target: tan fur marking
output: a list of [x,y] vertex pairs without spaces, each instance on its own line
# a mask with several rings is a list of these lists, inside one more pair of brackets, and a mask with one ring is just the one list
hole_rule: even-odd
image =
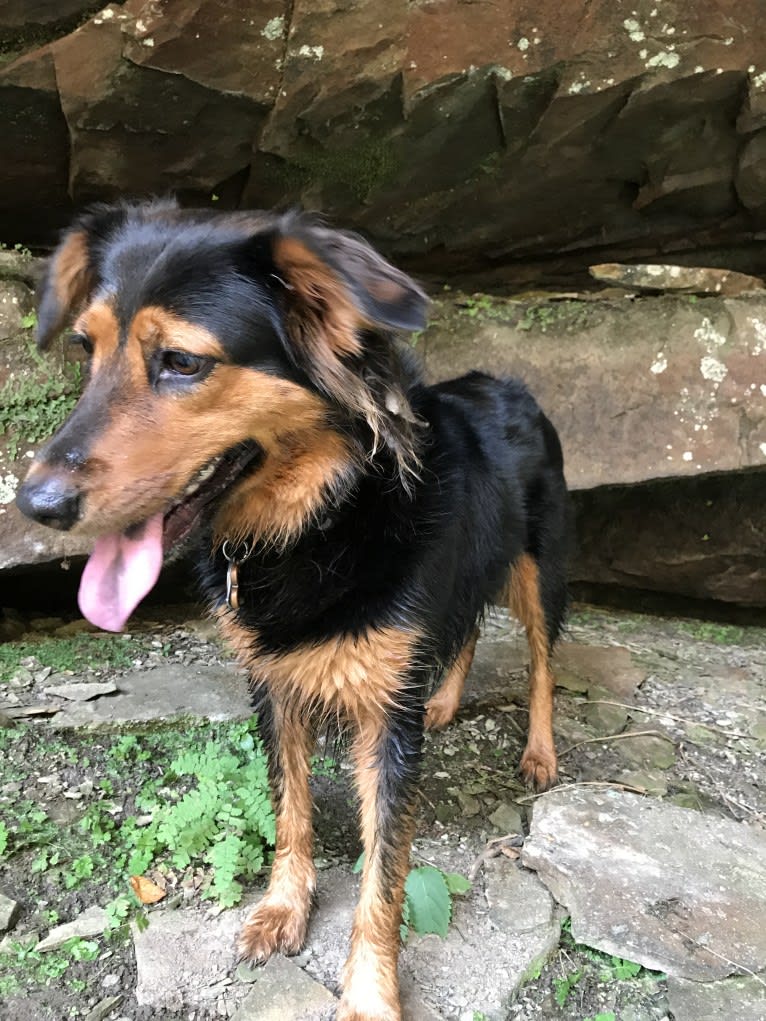
[[386,710],[396,703],[403,679],[411,664],[413,647],[417,636],[391,627],[372,630],[358,638],[340,637],[314,645],[299,646],[282,654],[264,653],[258,646],[258,635],[240,626],[233,611],[224,609],[217,612],[222,632],[234,648],[240,661],[256,680],[265,680],[276,697],[296,705],[308,703],[351,719],[384,719]]
[[74,309],[86,299],[88,287],[88,277],[89,255],[86,235],[84,231],[79,231],[69,235],[57,252],[53,266],[53,284],[57,300],[64,310],[69,311]]
[[361,347],[355,333],[363,318],[349,297],[347,288],[324,262],[297,239],[287,237],[277,239],[274,246],[274,261],[285,279],[294,290],[299,306],[293,319],[293,326],[300,326],[299,333],[306,339],[307,316],[313,327],[311,339],[315,344],[329,347],[335,355],[346,355],[358,353]]
[[95,349],[88,392],[91,409],[101,401],[108,412],[105,424],[89,452],[89,461],[84,472],[85,515],[78,526],[79,531],[97,533],[124,527],[165,509],[179,497],[195,473],[228,448],[253,439],[265,450],[265,462],[221,503],[214,527],[219,540],[253,535],[267,540],[283,541],[301,529],[320,506],[326,490],[351,469],[352,460],[345,439],[327,425],[325,403],[304,388],[262,372],[224,363],[217,364],[202,383],[186,392],[154,392],[149,384],[145,363],[155,348],[169,347],[219,359],[223,353],[216,339],[207,331],[161,310],[146,307],[135,317],[126,345],[118,347],[118,327],[111,309],[100,302],[81,315],[77,325],[94,339]]
[[276,819],[277,845],[267,892],[248,916],[239,938],[239,949],[244,958],[261,962],[277,950],[287,953],[296,953],[304,943],[315,882],[316,872],[312,856],[313,841],[312,804],[309,786],[310,758],[313,745],[313,734],[296,712],[292,712],[281,702],[274,700],[275,723],[279,733],[279,755],[282,774],[282,787]]
[[343,996],[338,1011],[338,1019],[382,1019],[396,1021],[401,1017],[397,966],[402,903],[414,828],[413,810],[405,811],[398,821],[395,862],[389,864],[384,877],[381,873],[380,849],[377,840],[377,802],[380,779],[378,751],[383,731],[382,720],[361,721],[353,748],[356,786],[359,794],[361,827],[365,857],[360,895],[354,919],[350,953],[343,972]]
[[73,327],[74,331],[87,335],[94,347],[91,366],[91,376],[94,377],[117,350],[119,341],[119,324],[112,308],[105,302],[98,302],[93,304],[82,314],[78,318]]
[[222,361],[226,360],[225,353],[217,337],[207,329],[197,324],[191,323],[159,306],[145,306],[135,315],[131,327],[131,333],[142,347],[150,351],[159,348],[165,348],[184,351],[195,355],[215,358]]
[[510,611],[525,626],[530,652],[530,697],[528,742],[521,760],[521,771],[526,781],[539,789],[545,789],[555,782],[557,775],[557,763],[552,724],[554,680],[550,664],[550,651],[543,608],[540,599],[538,570],[534,559],[529,554],[523,554],[512,567],[510,583]]
[[458,710],[465,682],[472,663],[479,634],[478,627],[463,647],[439,688],[426,704],[426,712],[425,725],[426,729],[443,729],[452,721]]

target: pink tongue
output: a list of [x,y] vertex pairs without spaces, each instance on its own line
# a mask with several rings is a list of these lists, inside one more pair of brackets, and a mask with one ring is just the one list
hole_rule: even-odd
[[156,583],[163,563],[163,516],[160,512],[140,525],[130,529],[130,535],[116,533],[99,537],[83,572],[79,590],[78,601],[81,612],[91,623],[104,630],[117,632],[122,630],[126,622],[138,604]]

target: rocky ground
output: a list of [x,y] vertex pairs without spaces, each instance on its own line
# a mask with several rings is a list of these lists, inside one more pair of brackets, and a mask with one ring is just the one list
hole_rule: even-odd
[[[550,794],[530,796],[515,776],[526,724],[525,647],[519,632],[498,615],[487,620],[461,713],[451,729],[428,738],[413,862],[470,878],[471,890],[455,899],[447,936],[409,934],[400,966],[406,1018],[470,1021],[546,1018],[567,1021],[693,1021],[766,1019],[766,630],[577,609],[559,651],[556,725],[562,784]],[[210,883],[210,863],[167,852],[144,870],[161,899],[139,908],[128,885],[129,863],[124,849],[188,783],[168,769],[174,755],[204,746],[249,748],[245,682],[217,644],[211,625],[183,606],[159,621],[143,618],[126,638],[90,635],[80,622],[5,617],[0,659],[0,926],[0,1016],[9,1021],[80,1018],[90,1021],[200,1021],[331,1017],[358,884],[353,869],[359,850],[347,767],[331,748],[316,760],[318,898],[307,945],[298,958],[273,960],[265,969],[236,968],[232,944],[242,913],[263,887],[264,876],[245,882],[242,902],[225,910],[202,897]]]

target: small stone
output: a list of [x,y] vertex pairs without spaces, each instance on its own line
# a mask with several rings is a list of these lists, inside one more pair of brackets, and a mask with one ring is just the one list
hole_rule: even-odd
[[464,817],[472,817],[478,815],[481,810],[481,805],[477,798],[472,795],[459,791],[457,797]]
[[552,924],[554,912],[554,904],[550,893],[535,875],[500,857],[485,862],[485,891],[492,921],[505,933],[514,935],[523,934]]
[[112,682],[94,683],[73,683],[52,686],[44,689],[44,693],[72,701],[82,702],[106,695],[115,694],[118,690],[117,685]]
[[621,732],[626,725],[628,717],[628,710],[623,707],[609,704],[615,697],[609,690],[593,684],[589,689],[589,701],[585,708],[585,718],[587,722],[594,730],[597,736],[605,736]]
[[238,966],[235,973],[235,979],[239,982],[245,984],[251,984],[257,981],[259,977],[259,972],[257,966],[243,960]]
[[505,834],[523,832],[523,828],[522,817],[518,807],[513,804],[504,802],[499,805],[489,817],[490,823],[500,831]]
[[647,736],[628,737],[618,742],[621,755],[629,761],[641,766],[662,769],[670,768],[675,762],[676,756],[674,743],[668,738],[657,736],[649,735]]
[[619,774],[616,778],[617,782],[621,783],[656,797],[662,797],[667,793],[668,787],[667,781],[663,773],[658,770],[628,770]]
[[558,669],[555,674],[556,685],[566,690],[576,693],[583,693],[587,692],[590,684],[589,680],[570,671],[562,669]]
[[119,1006],[123,998],[121,994],[111,997],[107,997],[94,1006],[85,1017],[82,1021],[102,1021],[115,1009]]
[[5,933],[13,927],[18,916],[20,907],[17,902],[0,893],[0,933]]
[[284,957],[276,956],[270,959],[264,967],[257,969],[257,980],[234,1017],[235,1021],[282,1021],[286,1018],[299,1019],[313,1017],[331,1009],[336,1001],[329,991]]
[[99,906],[95,905],[83,912],[71,922],[60,925],[52,929],[44,939],[38,943],[35,949],[40,952],[48,951],[56,948],[74,937],[86,938],[103,934],[109,923],[109,917],[104,909]]

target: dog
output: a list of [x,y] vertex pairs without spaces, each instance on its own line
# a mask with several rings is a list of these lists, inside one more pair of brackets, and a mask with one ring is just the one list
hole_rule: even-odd
[[364,865],[338,1016],[341,1021],[393,1021],[400,1018],[397,967],[402,900],[412,838],[424,729],[448,725],[458,708],[484,609],[503,588],[528,637],[531,663],[528,741],[521,760],[522,776],[538,790],[553,784],[558,773],[552,728],[551,650],[565,618],[568,505],[560,442],[550,422],[521,382],[477,373],[428,387],[400,334],[424,329],[428,301],[422,289],[359,238],[299,212],[216,214],[159,202],[92,207],[64,233],[41,286],[37,340],[43,350],[69,321],[88,362],[85,390],[66,423],[37,454],[16,499],[22,512],[40,523],[95,538],[78,594],[82,612],[103,629],[118,631],[156,581],[165,556],[180,547],[197,549],[203,589],[248,675],[269,764],[278,839],[267,892],[245,921],[238,944],[243,958],[260,963],[276,951],[295,954],[304,942],[315,883],[309,762],[318,726],[337,720],[347,731],[358,794]]

